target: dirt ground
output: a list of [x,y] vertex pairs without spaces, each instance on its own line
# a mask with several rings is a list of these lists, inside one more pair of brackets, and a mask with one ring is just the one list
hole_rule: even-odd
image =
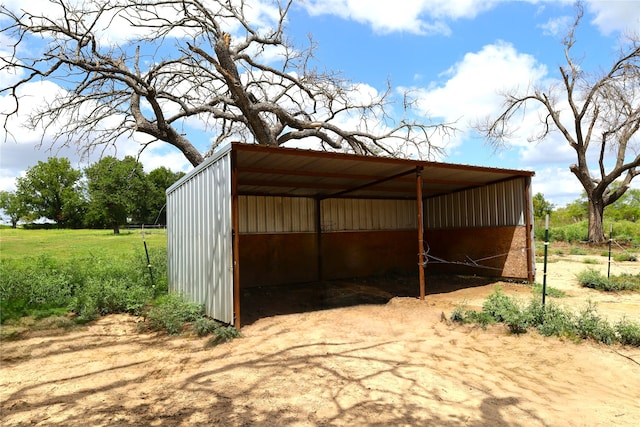
[[[482,328],[450,324],[447,317],[458,304],[477,305],[498,285],[507,293],[530,298],[530,288],[520,284],[495,283],[472,277],[428,278],[427,302],[415,299],[415,280],[398,279],[395,287],[376,288],[382,281],[326,284],[319,294],[323,309],[315,310],[302,288],[291,288],[286,296],[274,289],[252,290],[244,295],[244,310],[251,306],[255,314],[243,316],[242,338],[214,347],[206,347],[207,339],[193,336],[174,337],[137,332],[137,318],[124,315],[107,316],[90,325],[70,331],[30,331],[16,340],[1,342],[0,425],[86,426],[115,425],[148,426],[215,425],[228,426],[431,426],[567,425],[578,426],[637,426],[640,419],[640,349],[542,337],[534,332],[511,337],[503,326]],[[562,261],[549,264],[548,285],[567,291],[571,296],[553,301],[579,310],[590,300],[598,303],[599,312],[614,321],[625,315],[640,322],[640,294],[605,294],[577,287],[575,273],[592,266],[606,271],[606,265],[585,265],[579,257],[563,257]],[[614,263],[612,273],[640,273],[640,263]]]

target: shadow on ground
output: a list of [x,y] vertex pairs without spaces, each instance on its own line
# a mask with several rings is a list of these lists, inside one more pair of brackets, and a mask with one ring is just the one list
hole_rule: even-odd
[[[417,275],[392,275],[386,276],[293,284],[244,288],[241,294],[241,305],[242,325],[249,325],[259,319],[267,317],[367,304],[385,304],[395,297],[419,297],[419,280]],[[495,282],[496,278],[456,275],[432,275],[426,277],[425,292],[429,295],[452,292],[462,289],[488,285]]]

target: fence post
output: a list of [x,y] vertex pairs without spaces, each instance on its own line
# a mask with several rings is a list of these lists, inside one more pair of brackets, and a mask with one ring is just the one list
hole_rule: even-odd
[[544,259],[543,276],[542,299],[542,303],[543,307],[545,306],[546,292],[547,270],[547,258],[548,254],[549,236],[549,214],[547,214],[545,220],[545,226],[544,249]]
[[612,253],[612,235],[613,223],[611,223],[610,226],[609,246],[608,257],[608,271],[607,276],[609,280],[610,277],[611,257]]

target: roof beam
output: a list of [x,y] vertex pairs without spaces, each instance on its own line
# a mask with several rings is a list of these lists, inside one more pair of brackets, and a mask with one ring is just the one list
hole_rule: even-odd
[[[358,186],[347,189],[336,193],[321,197],[320,199],[324,199],[333,198],[339,197],[349,193],[364,189],[373,186],[396,179],[413,173],[416,171],[416,167],[409,170],[389,177],[379,179],[375,181]],[[392,191],[398,191],[396,190],[389,190]],[[380,191],[381,189],[377,189]]]

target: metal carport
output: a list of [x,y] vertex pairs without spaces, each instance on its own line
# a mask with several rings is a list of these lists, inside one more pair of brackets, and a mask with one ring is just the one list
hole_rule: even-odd
[[[287,281],[311,281],[329,278],[374,274],[382,269],[418,267],[420,298],[425,296],[424,262],[427,255],[423,241],[427,227],[440,255],[462,257],[447,236],[453,236],[470,246],[491,234],[509,253],[491,271],[492,275],[534,281],[530,184],[533,172],[433,162],[272,147],[240,143],[234,143],[222,149],[167,190],[169,281],[171,290],[181,292],[193,301],[205,304],[207,315],[240,328],[240,288],[260,281],[271,284]],[[476,244],[474,259],[493,248],[488,243]]]

